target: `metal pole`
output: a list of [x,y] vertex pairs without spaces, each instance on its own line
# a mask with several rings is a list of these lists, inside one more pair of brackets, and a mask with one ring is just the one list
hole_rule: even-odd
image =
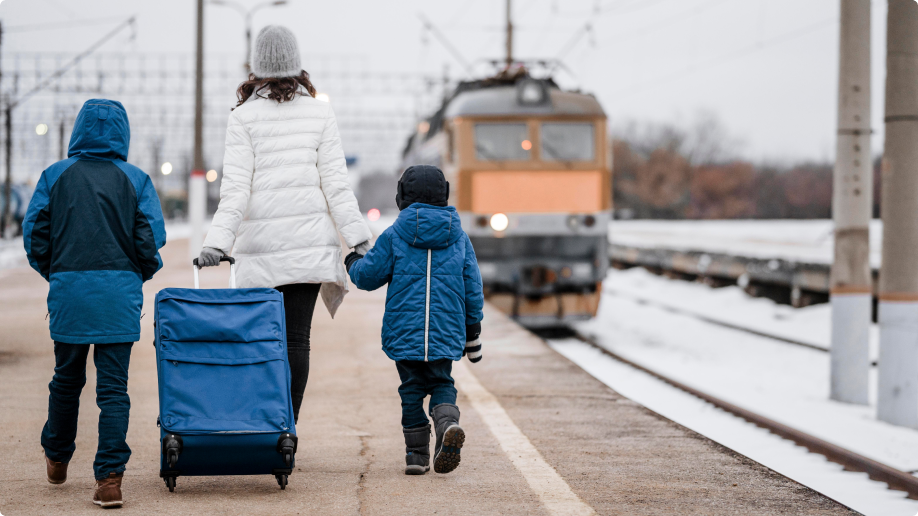
[[12,133],[11,108],[9,95],[7,95],[4,111],[5,119],[5,143],[4,147],[6,176],[5,180],[4,199],[4,211],[2,225],[3,237],[8,238],[12,238],[14,232],[12,226],[12,219],[11,200],[12,194],[11,189],[12,177]]
[[841,0],[840,49],[836,159],[833,186],[833,217],[835,225],[834,261],[831,272],[831,299],[832,321],[830,396],[834,401],[868,405],[868,379],[870,364],[868,347],[872,310],[872,280],[869,259],[869,225],[872,209],[872,170],[870,146],[870,0]]
[[59,148],[58,159],[63,161],[66,157],[67,153],[67,147],[65,144],[65,124],[66,120],[62,113],[59,125],[59,131],[58,138]]
[[252,42],[251,40],[252,34],[251,24],[252,12],[248,12],[245,18],[246,28],[246,53],[245,68],[247,77],[252,71],[251,64]]
[[188,208],[189,222],[191,231],[188,245],[190,257],[197,257],[201,250],[203,239],[204,214],[206,206],[206,193],[204,172],[203,145],[203,58],[204,0],[197,0],[197,32],[196,55],[195,90],[194,150],[194,159],[189,183],[188,200]]
[[[0,238],[7,237],[7,229],[11,221],[11,169],[10,165],[9,154],[11,148],[10,137],[10,123],[8,119],[9,115],[9,93],[7,96],[5,115],[7,116],[6,131],[6,142],[5,151],[7,156],[6,163],[5,178],[3,194],[4,204],[3,212],[0,215]],[[0,46],[2,46],[2,37],[3,35],[2,22],[0,22]],[[2,70],[0,70],[0,83],[2,83]],[[0,94],[1,99],[3,94]]]
[[151,178],[152,176],[154,186],[160,197],[161,207],[165,213],[165,208],[162,204],[164,199],[163,194],[163,176],[160,169],[161,167],[161,140],[157,138],[152,141],[152,157]]
[[918,130],[918,4],[913,0],[889,0],[887,24],[887,64],[885,119],[885,150],[882,169],[883,175],[881,205],[883,224],[882,264],[879,289],[880,353],[878,368],[878,418],[890,423],[918,429],[918,260],[915,255],[918,248]]
[[512,17],[511,0],[506,0],[506,63],[508,70],[513,62],[513,32]]

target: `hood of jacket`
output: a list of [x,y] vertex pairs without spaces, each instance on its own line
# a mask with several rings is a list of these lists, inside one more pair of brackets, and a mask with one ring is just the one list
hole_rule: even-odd
[[425,249],[444,249],[455,243],[463,234],[458,213],[453,206],[438,207],[420,203],[415,203],[400,212],[393,226],[400,238],[413,247]]
[[121,102],[104,99],[92,99],[85,102],[76,119],[69,145],[68,157],[75,157],[83,159],[114,159],[127,160],[130,137],[130,130],[127,114]]

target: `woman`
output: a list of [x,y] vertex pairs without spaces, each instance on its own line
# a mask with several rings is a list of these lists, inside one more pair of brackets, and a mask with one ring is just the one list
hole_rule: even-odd
[[315,99],[315,90],[301,65],[295,35],[283,26],[265,26],[255,41],[252,75],[237,90],[238,104],[229,117],[220,202],[198,262],[206,266],[218,265],[220,258],[232,250],[237,262],[237,286],[242,287],[272,287],[283,292],[294,412],[297,419],[308,377],[311,321],[318,293],[333,317],[347,290],[338,232],[360,255],[368,251],[371,232],[360,213],[355,196],[351,190],[335,116],[329,104]]

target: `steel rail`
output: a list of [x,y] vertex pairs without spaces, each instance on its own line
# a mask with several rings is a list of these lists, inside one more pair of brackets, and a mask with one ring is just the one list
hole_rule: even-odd
[[822,352],[827,352],[830,350],[811,343],[782,336],[758,330],[747,328],[740,325],[716,319],[663,303],[650,299],[644,298],[610,288],[606,288],[603,292],[622,298],[630,300],[636,303],[651,306],[665,310],[669,312],[694,318],[706,323],[723,327],[734,330],[752,334],[753,335]]
[[[650,306],[664,310],[668,312],[693,318],[709,324],[718,326],[733,330],[750,334],[784,343],[802,347],[816,351],[828,353],[830,349],[807,342],[790,338],[759,330],[748,328],[741,325],[720,320],[677,307],[672,306],[655,300],[644,298],[621,291],[607,288],[603,292],[640,304]],[[871,367],[876,367],[878,363],[877,359],[870,362]]]
[[861,455],[794,428],[733,404],[672,379],[622,356],[606,348],[590,337],[575,331],[573,336],[616,360],[650,375],[674,387],[692,395],[785,439],[790,440],[814,453],[825,456],[829,461],[842,465],[846,471],[864,472],[873,480],[886,483],[891,489],[905,491],[910,499],[918,499],[918,477]]

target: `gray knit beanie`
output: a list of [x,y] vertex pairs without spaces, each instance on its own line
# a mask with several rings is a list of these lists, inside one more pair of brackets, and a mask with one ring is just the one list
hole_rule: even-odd
[[255,42],[252,61],[252,71],[257,78],[273,78],[292,77],[300,75],[302,68],[296,39],[293,33],[285,27],[276,25],[270,25],[263,28],[259,33]]

